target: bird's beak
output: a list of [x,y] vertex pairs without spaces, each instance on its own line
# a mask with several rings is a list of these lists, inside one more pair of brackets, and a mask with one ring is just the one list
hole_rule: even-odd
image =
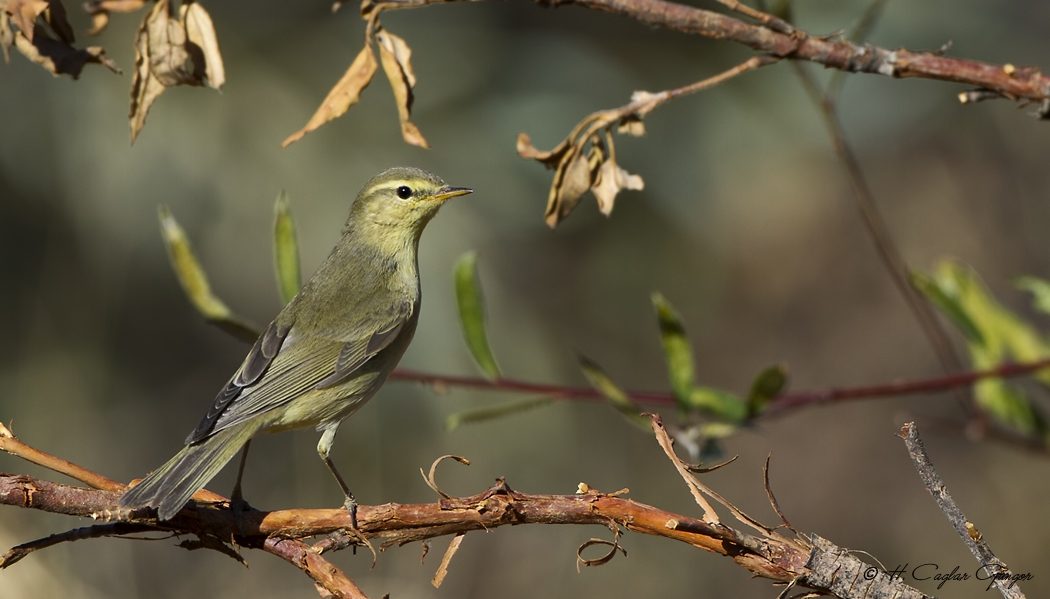
[[440,191],[429,198],[429,199],[442,202],[454,197],[465,195],[473,192],[471,188],[445,186]]

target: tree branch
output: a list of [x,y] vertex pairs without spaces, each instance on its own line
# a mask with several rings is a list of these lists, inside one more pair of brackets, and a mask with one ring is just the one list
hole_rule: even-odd
[[[791,33],[781,33],[761,24],[750,23],[722,14],[662,0],[537,0],[540,4],[550,6],[575,5],[602,10],[629,17],[646,24],[743,44],[757,51],[770,53],[778,57],[809,61],[844,71],[877,74],[898,78],[915,77],[961,83],[988,90],[1008,99],[1047,102],[1050,97],[1050,79],[1034,67],[1016,67],[1010,64],[1000,65],[944,56],[936,52],[913,51],[905,49],[889,50],[868,44],[858,45],[849,41],[816,37],[796,29]],[[1050,118],[1050,106],[1044,105],[1038,114],[1042,118]]]
[[[627,489],[607,495],[581,483],[577,493],[570,495],[538,495],[515,492],[500,478],[492,488],[471,497],[441,499],[435,503],[402,505],[394,503],[358,508],[359,536],[381,541],[381,548],[451,534],[456,535],[508,525],[533,524],[599,525],[613,530],[618,538],[619,528],[675,540],[728,557],[757,576],[793,585],[802,584],[821,590],[830,589],[819,568],[809,567],[827,561],[828,552],[838,548],[823,540],[821,547],[813,547],[804,539],[790,539],[754,521],[720,497],[712,495],[760,534],[749,534],[717,522],[699,520],[620,497]],[[169,521],[158,522],[150,509],[128,511],[117,507],[120,492],[73,487],[27,476],[0,473],[0,504],[94,519],[103,523],[16,547],[0,558],[0,568],[11,565],[31,551],[65,541],[152,531],[197,536],[201,541],[184,543],[187,547],[215,549],[228,554],[234,551],[225,544],[230,540],[243,547],[258,548],[278,556],[306,572],[323,596],[360,599],[366,596],[347,576],[320,555],[325,551],[346,547],[351,518],[345,509],[297,509],[268,512],[247,511],[238,520],[228,502],[191,502]],[[924,596],[889,576],[856,584],[856,590],[839,597],[865,597],[877,586],[891,585],[900,597],[919,598]],[[335,542],[331,536],[310,546],[304,539],[331,533],[341,534],[343,541]],[[653,429],[669,443],[656,416]],[[839,563],[852,558],[860,569],[862,563],[857,558],[836,556]],[[608,560],[592,560],[585,563],[598,564]],[[677,462],[668,444],[669,457]],[[714,492],[701,484],[707,494]]]

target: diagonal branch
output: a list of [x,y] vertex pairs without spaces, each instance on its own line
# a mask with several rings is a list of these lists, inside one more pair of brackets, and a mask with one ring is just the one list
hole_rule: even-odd
[[[646,24],[733,42],[780,57],[813,62],[842,71],[878,74],[897,78],[914,77],[961,83],[989,90],[1007,99],[1043,102],[1050,98],[1050,79],[1034,67],[1015,67],[1009,64],[1000,65],[944,56],[936,52],[918,52],[905,49],[890,50],[868,44],[858,45],[846,40],[817,37],[797,30],[790,34],[778,32],[761,24],[750,23],[726,15],[663,0],[538,0],[541,4],[551,6],[573,5],[602,10],[629,17]],[[1044,118],[1050,117],[1050,107],[1043,107],[1039,115]]]
[[946,487],[930,460],[914,423],[907,423],[902,427],[900,436],[904,441],[910,456],[924,484],[942,511],[986,573],[988,578],[998,589],[1005,599],[1024,599],[1024,595],[1016,584],[1017,580],[1029,580],[1030,574],[1014,574],[1003,561],[996,557],[975,526],[965,516],[948,492]]

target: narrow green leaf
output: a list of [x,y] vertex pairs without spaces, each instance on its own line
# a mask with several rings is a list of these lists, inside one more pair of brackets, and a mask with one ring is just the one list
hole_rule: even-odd
[[783,365],[775,365],[762,370],[753,381],[748,398],[748,417],[753,418],[762,413],[773,398],[782,392],[787,382],[787,368]]
[[933,278],[918,271],[910,271],[909,276],[912,286],[921,293],[955,323],[971,342],[984,344],[985,340],[982,334],[966,309],[961,303],[958,287],[948,281]]
[[461,425],[486,421],[500,418],[546,406],[556,402],[556,398],[550,397],[534,397],[522,399],[513,400],[494,405],[463,411],[450,415],[446,420],[446,428],[450,431],[455,429]]
[[710,387],[697,386],[692,389],[686,400],[687,407],[699,410],[727,422],[736,423],[744,421],[748,415],[748,407],[746,403],[731,393]]
[[259,332],[244,320],[237,316],[216,296],[212,292],[206,274],[200,265],[184,232],[166,206],[160,204],[158,211],[162,234],[168,248],[170,259],[178,279],[191,303],[207,320],[239,339],[251,342],[258,338]]
[[593,387],[604,395],[617,410],[622,414],[633,424],[647,432],[652,432],[650,418],[640,415],[644,411],[629,398],[625,392],[617,386],[598,364],[581,354],[578,358],[584,374]]
[[670,303],[660,293],[652,293],[652,300],[658,321],[661,339],[667,365],[670,382],[680,410],[687,411],[694,385],[694,369],[692,352],[680,316]]
[[284,304],[288,304],[301,288],[301,273],[296,228],[293,216],[290,209],[288,194],[283,189],[278,196],[275,205],[274,246],[276,276],[279,294]]
[[1015,280],[1015,285],[1020,289],[1028,291],[1033,295],[1033,306],[1036,310],[1050,315],[1050,282],[1033,276],[1022,276]]
[[454,282],[462,329],[468,347],[474,359],[481,370],[489,379],[494,380],[501,378],[501,373],[490,348],[486,331],[483,301],[477,271],[477,257],[475,252],[468,252],[458,259],[454,268]]

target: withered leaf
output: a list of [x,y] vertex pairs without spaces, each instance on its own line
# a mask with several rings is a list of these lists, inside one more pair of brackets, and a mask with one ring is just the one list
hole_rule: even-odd
[[5,63],[10,64],[10,55],[9,50],[14,42],[14,33],[10,26],[10,17],[6,11],[0,10],[0,48],[3,52]]
[[65,10],[60,0],[49,0],[47,9],[43,14],[45,21],[60,40],[68,44],[75,43],[75,35],[72,28],[67,19]]
[[344,75],[331,90],[320,106],[305,126],[282,142],[281,147],[283,148],[299,140],[308,133],[341,116],[353,105],[359,101],[361,92],[370,83],[378,68],[374,53],[367,41],[365,46],[357,56]]
[[621,134],[626,134],[634,136],[641,136],[645,135],[645,128],[641,117],[635,114],[632,114],[622,118],[617,127],[617,132]]
[[566,139],[553,149],[547,152],[540,151],[532,145],[530,137],[526,133],[522,132],[517,135],[516,150],[523,158],[536,160],[544,164],[549,168],[554,168],[560,163],[565,154],[570,149],[570,140]]
[[601,165],[596,180],[591,190],[598,201],[600,211],[607,216],[611,214],[615,198],[621,189],[640,190],[644,188],[644,182],[640,176],[630,174],[616,164],[614,159],[610,158]]
[[47,9],[49,4],[46,0],[7,0],[6,5],[3,10],[11,15],[11,22],[17,26],[30,43],[33,41],[35,32],[35,24],[37,17]]
[[398,113],[404,140],[408,143],[425,148],[430,147],[415,124],[410,121],[410,113],[413,100],[412,90],[416,82],[415,76],[410,63],[411,51],[403,39],[384,30],[379,30],[376,36],[376,40],[379,46],[382,65],[393,90],[398,107]]
[[147,0],[94,0],[86,3],[84,7],[88,14],[92,16],[93,26],[88,32],[89,35],[98,35],[105,29],[109,22],[109,12],[128,13],[133,12],[142,8],[147,4]]
[[202,86],[207,84],[217,89],[224,80],[223,66],[211,21],[205,10],[195,3],[183,4],[179,13],[185,18],[172,19],[169,0],[160,0],[145,16],[136,35],[136,68],[132,86],[129,118],[133,144],[143,126],[152,103],[169,87],[180,85]]
[[78,49],[53,38],[39,24],[35,28],[32,42],[21,30],[14,34],[14,46],[31,61],[41,66],[56,76],[67,74],[77,80],[84,66],[89,63],[102,64],[114,72],[120,73],[120,69],[110,60],[104,56],[105,50],[100,47],[90,47],[82,49]]
[[567,217],[578,204],[582,195],[591,187],[591,171],[588,159],[582,152],[578,146],[572,146],[556,169],[554,180],[552,184],[545,216],[546,223],[553,229],[561,220]]
[[200,60],[194,55],[194,64],[204,61],[204,82],[213,89],[220,90],[225,82],[224,67],[218,44],[217,38],[211,18],[207,11],[198,3],[183,3],[179,10],[189,43],[188,47],[191,54],[199,52],[203,55]]

